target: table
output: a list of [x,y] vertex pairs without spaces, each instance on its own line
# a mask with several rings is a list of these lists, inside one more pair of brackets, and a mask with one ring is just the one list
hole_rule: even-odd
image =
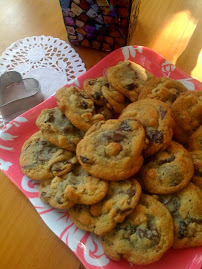
[[[0,171],[0,262],[0,269],[25,268],[41,268],[46,269],[59,268],[82,269],[84,267],[70,249],[49,230],[31,204],[27,199],[5,175]],[[142,0],[138,22],[135,30],[128,45],[140,45],[148,47],[159,53],[182,70],[197,79],[202,81],[202,52],[201,48],[202,42],[202,2],[199,0],[155,0],[151,1],[147,0]],[[59,1],[53,0],[44,1],[40,0],[31,1],[23,0],[9,0],[0,2],[0,54],[16,40],[30,36],[48,35],[59,38],[67,42],[67,34],[63,22]],[[107,52],[85,48],[73,47],[85,63],[87,71],[109,53]]]

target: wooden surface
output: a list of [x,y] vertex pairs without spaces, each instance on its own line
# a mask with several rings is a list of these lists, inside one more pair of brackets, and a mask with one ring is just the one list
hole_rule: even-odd
[[[42,220],[31,204],[27,199],[1,171],[0,174],[0,269],[24,268],[64,269],[79,269],[83,268],[80,262],[67,246],[52,233]],[[202,81],[202,52],[201,48],[202,42],[202,0],[142,0],[138,22],[129,45],[142,45],[153,49],[159,53],[182,70],[197,79]],[[22,0],[2,0],[0,3],[0,54],[9,46],[17,40],[30,36],[48,35],[59,38],[67,42],[67,34],[64,25],[59,0],[36,0],[32,1]],[[74,47],[80,56],[88,69],[89,69],[109,53],[100,51],[91,49]]]

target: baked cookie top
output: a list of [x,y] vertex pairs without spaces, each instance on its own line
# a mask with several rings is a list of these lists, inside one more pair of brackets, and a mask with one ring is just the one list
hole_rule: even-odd
[[76,146],[80,140],[81,140],[85,133],[75,127],[66,117],[60,110],[58,107],[54,107],[56,108],[47,109],[43,109],[38,117],[36,121],[36,124],[40,130],[41,130],[44,137],[45,138],[53,144],[61,148],[68,149],[66,150],[74,151],[76,150]]
[[[190,151],[201,150],[202,150],[202,125],[200,125],[200,126],[189,138],[187,142],[187,146]],[[202,115],[202,112],[201,113]]]
[[70,216],[75,225],[84,230],[92,232],[98,235],[102,235],[108,232],[114,228],[116,224],[124,221],[125,217],[131,213],[134,209],[138,202],[141,194],[141,186],[135,179],[127,180],[109,183],[109,189],[104,199],[98,203],[90,206],[82,205],[77,204],[69,210]]
[[173,112],[173,117],[176,123],[176,125],[174,129],[174,134],[175,138],[178,142],[182,144],[186,144],[188,142],[188,138],[199,128],[202,123],[202,92],[200,91],[194,91],[192,90],[181,94],[172,105],[171,108]]
[[135,63],[128,60],[126,61],[119,62],[117,65],[107,68],[107,78],[109,82],[115,89],[123,94],[127,97],[133,102],[137,100],[140,91],[142,86],[149,80],[154,77],[153,75],[146,70],[141,66]]
[[132,263],[141,265],[145,264],[149,264],[159,260],[166,251],[172,246],[174,234],[173,229],[173,223],[171,215],[164,205],[159,202],[149,195],[142,194],[140,201],[133,212],[127,217],[123,223],[119,224],[110,232],[102,236],[102,244],[106,256],[113,260],[118,260],[125,259]]
[[121,111],[125,108],[126,104],[126,101],[124,95],[112,87],[105,76],[100,77],[92,79],[88,79],[84,81],[84,85],[83,86],[84,90],[95,103],[101,106],[106,106],[108,109],[113,110],[117,113],[121,113]]
[[40,183],[39,192],[39,199],[46,203],[49,203],[52,207],[62,209],[68,209],[72,207],[75,203],[65,197],[64,196],[65,189],[66,187],[63,183],[63,181],[61,177],[59,177],[57,176],[52,179],[45,180]]
[[192,177],[194,172],[194,166],[193,168],[192,158],[190,154],[183,146],[176,142],[172,141],[171,142],[168,147],[163,151],[157,153],[150,158],[146,159],[137,176],[143,188],[148,192],[154,194],[164,194],[173,193],[182,189],[188,184]]
[[186,87],[179,81],[169,78],[163,77],[159,77],[161,78],[153,78],[146,83],[141,90],[141,91],[138,97],[138,100],[147,98],[156,99],[164,102],[170,105],[175,101],[180,94],[180,93],[188,91]]
[[107,109],[103,108],[99,108],[99,112],[97,111],[93,101],[90,98],[84,91],[80,90],[76,87],[74,86],[70,86],[72,87],[64,87],[58,90],[55,95],[57,102],[59,108],[71,122],[74,126],[83,131],[87,131],[90,127],[90,126],[99,121],[104,120],[105,120],[105,113]]
[[190,182],[187,187],[176,193],[168,195],[160,195],[159,198],[162,203],[167,207],[171,214],[173,218],[174,224],[175,235],[173,247],[176,248],[185,248],[198,246],[202,246],[202,192],[200,188]]
[[138,171],[143,163],[142,150],[144,146],[145,133],[144,129],[140,123],[134,119],[120,120],[114,120],[102,121],[95,124],[87,131],[83,139],[77,144],[76,153],[80,163],[86,171],[96,177],[108,180],[122,180],[130,177]]
[[98,202],[104,198],[108,190],[108,182],[90,175],[78,164],[66,175],[65,174],[62,178],[62,184],[65,186],[64,197],[76,203],[81,204],[94,204]]
[[56,176],[60,176],[68,172],[72,169],[73,165],[78,162],[75,153],[64,149],[59,148],[51,143],[45,139],[40,130],[31,136],[23,145],[20,156],[20,163],[22,170],[24,174],[32,179],[37,180],[43,180],[55,177]]
[[144,158],[150,156],[154,154],[160,150],[164,150],[169,144],[172,138],[173,134],[174,122],[172,116],[170,107],[165,103],[161,101],[152,99],[142,99],[130,104],[124,109],[119,117],[120,121],[121,120],[129,118],[134,118],[138,120],[142,124],[145,129],[146,136],[149,141],[148,147],[143,151]]
[[40,197],[42,201],[50,203],[52,206],[57,208],[62,206],[66,206],[70,204],[70,208],[73,204],[77,203],[82,204],[94,204],[98,202],[104,198],[108,190],[108,184],[106,181],[90,176],[78,163],[72,170],[72,171],[60,177],[56,177],[51,180],[47,180],[42,182],[40,186]]
[[198,186],[202,189],[202,150],[197,150],[190,152],[191,155],[193,160],[194,170],[194,174],[192,178],[192,182]]

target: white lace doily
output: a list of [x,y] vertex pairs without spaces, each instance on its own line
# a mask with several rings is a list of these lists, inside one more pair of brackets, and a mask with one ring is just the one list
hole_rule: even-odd
[[64,41],[59,39],[48,36],[33,36],[22,39],[15,42],[9,47],[5,51],[0,58],[0,76],[6,71],[12,71],[10,70],[18,71],[25,78],[31,77],[37,79],[41,85],[41,89],[44,95],[45,99],[55,93],[56,90],[73,80],[86,71],[84,64],[79,56],[71,46]]
[[[28,37],[24,39],[19,40],[15,42],[9,47],[5,51],[0,58],[0,76],[7,71],[15,71],[20,72],[23,78],[34,78],[38,80],[45,99],[54,94],[56,90],[75,79],[80,75],[87,71],[84,64],[79,56],[71,46],[64,41],[60,40],[60,39],[42,35],[43,36],[38,36]],[[2,121],[0,116],[0,126]]]

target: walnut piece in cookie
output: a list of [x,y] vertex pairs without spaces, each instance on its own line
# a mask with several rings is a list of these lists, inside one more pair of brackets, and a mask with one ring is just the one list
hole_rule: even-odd
[[176,192],[184,188],[188,184],[192,177],[194,172],[194,166],[193,168],[192,158],[189,152],[181,145],[174,141],[172,141],[166,149],[155,154],[146,160],[137,175],[137,177],[143,188],[143,189],[152,194],[167,194]]
[[120,121],[121,120],[129,118],[134,118],[138,120],[142,124],[145,129],[146,136],[149,141],[147,148],[143,152],[143,156],[148,157],[152,155],[161,150],[164,150],[168,146],[172,139],[173,135],[173,129],[175,125],[172,115],[170,107],[165,103],[161,101],[153,99],[142,99],[130,104],[124,109],[119,117]]
[[76,146],[80,140],[81,140],[85,133],[75,127],[66,117],[60,110],[58,107],[54,107],[56,108],[47,109],[43,109],[38,117],[36,121],[36,124],[42,132],[43,135],[45,139],[46,139],[53,144],[61,148],[68,149],[66,150],[74,151],[76,150]]
[[55,95],[57,102],[59,108],[71,122],[74,126],[81,130],[85,132],[86,131],[95,123],[102,120],[106,120],[104,114],[105,110],[101,111],[101,110],[97,113],[94,103],[87,94],[83,91],[74,86],[70,86],[72,87],[64,87],[58,90]]
[[161,78],[153,78],[146,83],[143,87],[138,97],[138,100],[149,98],[159,100],[164,102],[170,105],[177,99],[180,94],[180,93],[188,91],[186,87],[179,81],[169,78],[163,77],[159,77]]
[[134,209],[138,202],[141,194],[141,186],[135,179],[131,178],[127,180],[115,182],[109,182],[109,188],[107,194],[104,199],[97,203],[90,206],[77,204],[69,210],[70,216],[75,225],[84,230],[92,232],[98,235],[102,235],[108,232],[114,228],[116,224],[124,221],[125,217],[131,213]]
[[83,139],[77,145],[76,153],[80,163],[86,171],[96,177],[111,181],[127,179],[137,172],[140,168],[143,162],[142,151],[145,145],[145,134],[144,129],[140,123],[134,119],[120,120],[114,120],[102,121],[95,124],[87,131]]
[[107,71],[107,78],[112,87],[123,94],[133,102],[137,100],[142,86],[146,84],[147,81],[154,77],[151,73],[146,70],[141,66],[135,63],[128,60],[126,61],[120,62],[116,65],[108,68]]
[[78,161],[74,152],[69,151],[58,147],[54,145],[45,139],[40,130],[31,136],[23,145],[20,156],[20,163],[22,170],[24,174],[32,179],[37,180],[43,180],[53,178],[56,176],[60,176],[69,172]]
[[172,216],[174,223],[174,228],[175,234],[174,239],[173,248],[187,248],[191,247],[202,246],[202,190],[191,182],[185,188],[178,192],[168,195],[159,195],[160,200],[167,208],[170,212]]
[[174,237],[172,217],[164,205],[149,195],[142,194],[140,201],[133,212],[127,217],[123,223],[119,224],[110,232],[102,236],[102,244],[106,256],[113,260],[118,261],[122,259],[126,259],[131,263],[140,265],[149,264],[159,260],[166,251],[172,246]]
[[174,130],[174,136],[176,141],[182,144],[187,144],[190,136],[194,134],[194,133],[202,124],[202,92],[200,91],[192,90],[181,94],[172,105],[171,108],[173,117],[176,123]]

